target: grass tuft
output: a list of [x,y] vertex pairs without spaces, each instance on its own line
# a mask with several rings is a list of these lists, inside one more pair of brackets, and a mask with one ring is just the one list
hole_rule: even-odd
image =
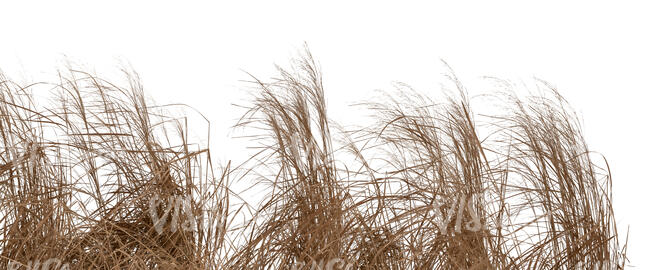
[[[374,101],[362,103],[374,116],[374,123],[357,131],[344,128],[328,117],[323,80],[318,66],[308,50],[287,69],[279,68],[277,79],[265,81],[252,77],[256,92],[236,126],[246,131],[255,153],[250,159],[234,166],[213,167],[209,146],[190,140],[191,127],[186,116],[175,117],[162,106],[154,106],[145,96],[136,73],[125,72],[126,86],[118,86],[88,73],[68,69],[57,83],[21,86],[0,75],[0,263],[8,269],[26,269],[54,263],[58,269],[624,269],[626,262],[626,245],[619,242],[612,204],[612,179],[606,159],[588,148],[575,113],[554,87],[539,80],[540,94],[520,97],[512,91],[497,91],[494,95],[503,109],[477,114],[464,87],[452,72],[449,77],[456,90],[442,99],[434,99],[400,84]],[[47,87],[51,93],[48,104],[37,104],[33,92]],[[247,190],[234,192],[236,185],[247,185]]]

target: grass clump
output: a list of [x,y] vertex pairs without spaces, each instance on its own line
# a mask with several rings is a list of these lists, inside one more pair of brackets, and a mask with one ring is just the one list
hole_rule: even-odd
[[[2,137],[2,177],[0,210],[2,234],[0,241],[0,265],[24,266],[56,258],[72,269],[105,269],[192,268],[197,269],[216,268],[218,251],[223,242],[224,213],[227,209],[223,178],[212,173],[208,149],[189,142],[182,119],[172,118],[159,114],[159,109],[148,105],[136,77],[128,77],[129,88],[122,88],[83,72],[71,71],[55,85],[40,84],[52,88],[54,106],[38,107],[30,93],[30,88],[20,87],[4,79],[0,85],[0,133]],[[205,214],[201,211],[208,207],[213,211]],[[170,223],[171,217],[179,219]],[[165,210],[169,218],[165,220]]]
[[[376,101],[363,103],[374,116],[374,123],[356,131],[339,126],[328,117],[324,85],[318,65],[308,51],[288,69],[278,68],[278,78],[267,82],[253,77],[254,97],[235,127],[245,130],[256,151],[250,159],[231,168],[230,163],[217,170],[212,165],[209,147],[190,140],[187,118],[172,117],[165,107],[153,106],[146,99],[136,73],[127,73],[124,88],[87,73],[71,70],[55,84],[38,84],[24,87],[0,77],[0,197],[0,265],[17,269],[56,259],[59,268],[80,269],[532,269],[624,269],[626,245],[620,245],[612,207],[612,180],[606,161],[587,148],[577,117],[555,88],[541,81],[541,94],[520,98],[511,91],[493,93],[503,110],[477,114],[464,87],[452,72],[449,78],[456,89],[444,99],[434,99],[400,84]],[[31,91],[39,87],[49,87],[52,96],[48,105],[37,104]],[[236,191],[235,185],[246,185],[251,191]],[[253,203],[251,193],[261,200]]]

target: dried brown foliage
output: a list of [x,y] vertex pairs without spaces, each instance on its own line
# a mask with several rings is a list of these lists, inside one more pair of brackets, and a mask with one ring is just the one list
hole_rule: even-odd
[[[0,239],[0,266],[32,265],[55,258],[75,269],[93,269],[204,268],[215,267],[219,249],[223,243],[223,214],[227,209],[227,193],[223,192],[224,177],[213,175],[208,151],[188,142],[185,127],[180,120],[157,114],[158,109],[148,106],[136,77],[129,77],[129,88],[118,87],[89,74],[71,70],[69,77],[61,77],[61,82],[52,86],[56,96],[53,106],[38,107],[29,92],[31,87],[21,87],[2,78],[0,85],[0,133],[2,137],[0,203],[0,223],[2,235]],[[195,221],[205,225],[192,230],[177,230],[173,233],[165,227],[162,234],[157,232],[150,211],[180,211],[172,198],[189,198],[187,208],[191,215],[179,215],[179,224]],[[209,207],[214,211],[204,217],[198,215],[200,210]],[[155,209],[151,208],[152,198],[159,198]],[[163,226],[170,226],[171,222],[162,222]]]
[[[495,93],[505,111],[488,115],[474,114],[464,87],[454,75],[449,77],[459,93],[437,102],[402,85],[375,102],[364,103],[375,114],[375,124],[356,131],[339,129],[328,117],[322,77],[311,55],[307,53],[288,70],[280,68],[278,78],[269,82],[252,78],[257,89],[251,105],[236,126],[254,134],[251,139],[259,151],[252,158],[233,169],[228,165],[217,173],[210,160],[210,149],[189,141],[186,121],[170,117],[162,108],[149,105],[135,76],[128,76],[127,88],[116,86],[84,72],[73,71],[51,87],[56,94],[53,105],[38,106],[27,88],[0,78],[0,132],[2,143],[0,174],[0,265],[26,264],[55,258],[75,269],[314,269],[504,269],[623,269],[626,263],[625,245],[620,245],[611,202],[612,182],[606,161],[588,149],[575,114],[552,86],[539,82],[546,89],[538,96],[519,98],[512,91]],[[262,199],[258,205],[247,201],[247,194],[232,192],[233,183],[250,185]]]

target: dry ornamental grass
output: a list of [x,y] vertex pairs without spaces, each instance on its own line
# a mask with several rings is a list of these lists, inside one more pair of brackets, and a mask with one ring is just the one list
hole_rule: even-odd
[[[612,205],[612,179],[606,159],[587,148],[575,112],[552,86],[540,81],[541,95],[519,97],[507,89],[493,93],[504,110],[490,115],[474,113],[465,88],[451,72],[450,80],[456,89],[445,99],[433,99],[403,85],[362,106],[373,112],[375,123],[358,130],[344,129],[328,118],[324,86],[318,67],[308,51],[289,69],[279,69],[277,78],[267,82],[253,78],[255,96],[236,126],[246,131],[256,154],[238,165],[212,165],[209,147],[190,139],[186,117],[176,117],[146,99],[135,73],[125,72],[127,80],[121,87],[85,72],[70,70],[54,84],[19,85],[0,75],[0,267],[8,269],[623,269],[626,262],[626,245],[619,242]],[[260,203],[251,203],[232,188],[234,184],[248,186],[264,195]],[[31,91],[36,85],[50,87],[52,94],[46,105],[38,103]]]

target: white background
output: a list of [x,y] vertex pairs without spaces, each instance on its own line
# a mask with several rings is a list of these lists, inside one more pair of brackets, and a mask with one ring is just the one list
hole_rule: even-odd
[[219,159],[237,157],[241,145],[229,139],[229,127],[233,125],[240,111],[234,110],[230,103],[246,104],[242,80],[249,79],[244,70],[266,80],[274,73],[273,63],[284,64],[307,42],[323,70],[326,92],[333,118],[349,120],[350,114],[344,107],[351,102],[363,100],[373,89],[390,89],[392,81],[405,82],[422,91],[437,91],[445,69],[439,59],[445,59],[463,80],[470,85],[482,76],[494,76],[515,81],[541,78],[556,85],[584,119],[584,129],[590,148],[604,154],[609,160],[613,174],[616,217],[623,236],[630,225],[629,254],[631,266],[650,267],[647,251],[650,199],[649,165],[650,146],[648,131],[650,76],[650,7],[625,1],[612,1],[608,3],[544,1],[539,4],[523,4],[519,1],[503,2],[486,1],[423,5],[401,1],[397,6],[377,2],[308,4],[297,1],[277,3],[239,1],[235,4],[221,4],[193,1],[166,2],[106,1],[103,5],[86,1],[15,1],[11,3],[4,1],[0,3],[0,68],[13,79],[24,82],[46,80],[68,61],[109,77],[127,62],[141,75],[147,93],[160,104],[185,103],[203,112],[211,121],[213,129],[212,146]]

